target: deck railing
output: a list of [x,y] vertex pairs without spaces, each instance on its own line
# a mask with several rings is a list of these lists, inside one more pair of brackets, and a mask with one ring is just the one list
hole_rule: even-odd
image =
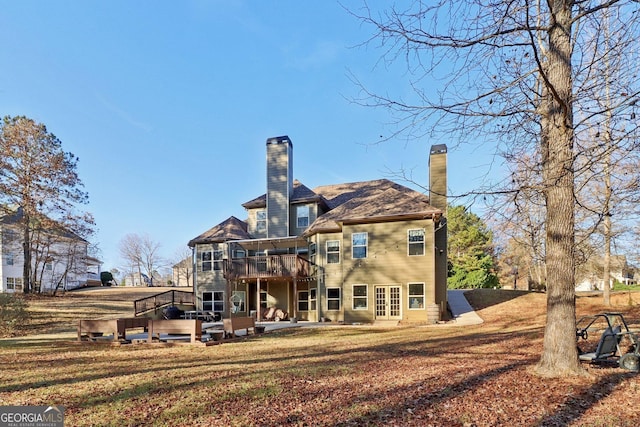
[[194,293],[192,292],[176,290],[170,290],[161,293],[140,299],[134,301],[134,312],[136,316],[142,313],[166,306],[179,304],[182,305],[195,305]]
[[269,256],[258,256],[227,260],[225,267],[225,272],[228,278],[241,278],[296,277],[305,277],[309,275],[309,263],[306,259],[296,255],[271,255]]

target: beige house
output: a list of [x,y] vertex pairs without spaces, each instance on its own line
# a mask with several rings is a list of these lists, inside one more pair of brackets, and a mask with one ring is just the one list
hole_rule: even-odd
[[446,215],[446,145],[432,146],[429,160],[430,180],[430,197],[386,179],[322,186],[312,190],[293,178],[293,144],[287,136],[267,139],[267,193],[243,204],[247,212],[247,220],[231,217],[191,240],[189,244],[194,254],[194,292],[199,310],[220,312],[223,317],[260,315],[270,308],[279,309],[300,320],[366,323],[382,320],[421,322],[434,322],[442,318],[446,311],[447,238]]
[[177,287],[189,287],[193,286],[193,262],[191,258],[187,257],[179,262],[172,266],[172,286]]

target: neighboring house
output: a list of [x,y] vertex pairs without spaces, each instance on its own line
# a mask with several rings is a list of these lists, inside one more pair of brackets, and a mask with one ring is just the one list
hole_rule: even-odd
[[434,322],[441,319],[446,311],[447,239],[446,218],[446,145],[432,146],[430,161],[430,199],[422,194],[386,179],[322,186],[312,190],[292,178],[293,147],[289,137],[267,139],[267,193],[243,204],[248,216],[246,221],[231,217],[191,240],[189,244],[194,254],[195,296],[199,310],[220,312],[224,316],[248,316],[274,307],[302,320],[356,323],[383,320]]
[[193,286],[193,260],[190,258],[186,258],[172,266],[172,286],[181,287],[189,287]]
[[[80,237],[66,230],[34,230],[32,234],[32,276],[34,292],[51,292],[55,290],[69,290],[81,287],[100,284],[100,273],[101,263],[98,259],[88,256],[87,252],[89,243]],[[23,268],[24,264],[22,231],[17,224],[22,215],[22,210],[17,208],[14,212],[0,217],[0,252],[2,256],[2,262],[0,266],[0,276],[2,280],[0,287],[0,292],[14,293],[23,291]]]
[[[600,257],[592,257],[584,264],[578,267],[577,272],[576,291],[604,290],[604,285],[603,275],[604,269],[604,259]],[[609,286],[612,288],[615,281],[628,285],[636,284],[637,282],[634,276],[635,269],[627,263],[626,255],[612,255],[610,258],[610,281]]]
[[123,285],[133,287],[136,286],[151,286],[152,284],[151,280],[149,276],[143,273],[139,273],[130,273],[124,276],[123,281]]

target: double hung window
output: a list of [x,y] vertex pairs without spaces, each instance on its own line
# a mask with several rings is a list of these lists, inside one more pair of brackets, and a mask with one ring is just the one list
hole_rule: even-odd
[[368,306],[368,285],[353,285],[353,294],[352,298],[353,302],[353,310],[367,310]]
[[358,233],[352,233],[352,255],[353,259],[358,259],[367,258],[368,246],[368,232],[362,232]]
[[213,266],[212,261],[212,251],[202,251],[204,252],[200,252],[199,261],[200,267],[200,271],[211,271]]
[[23,283],[22,278],[7,277],[6,280],[6,289],[9,291],[13,291],[18,292],[23,291]]
[[408,232],[408,255],[412,256],[425,255],[425,229],[409,229]]
[[299,291],[298,294],[298,311],[308,311],[309,309],[309,291]]
[[340,288],[327,288],[327,310],[340,310],[341,304],[341,299]]
[[409,301],[409,309],[424,309],[424,302],[425,298],[424,293],[424,283],[409,283],[408,288],[409,286],[409,291],[408,295]]
[[220,291],[215,291],[213,292],[203,292],[202,296],[203,306],[203,311],[224,312],[224,292]]
[[256,231],[261,232],[267,231],[266,230],[266,222],[267,218],[266,214],[266,210],[260,210],[256,212]]
[[297,227],[300,228],[305,228],[309,226],[309,206],[307,205],[296,206],[297,218]]
[[340,263],[340,240],[333,240],[331,241],[326,241],[327,264],[336,264]]
[[223,251],[221,250],[217,250],[213,251],[213,270],[220,271],[222,271],[223,263]]

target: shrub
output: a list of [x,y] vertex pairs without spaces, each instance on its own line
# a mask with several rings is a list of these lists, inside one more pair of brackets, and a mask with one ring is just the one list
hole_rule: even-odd
[[21,327],[25,325],[28,319],[28,314],[26,308],[26,304],[22,298],[12,294],[0,293],[0,337],[6,337],[15,335]]

